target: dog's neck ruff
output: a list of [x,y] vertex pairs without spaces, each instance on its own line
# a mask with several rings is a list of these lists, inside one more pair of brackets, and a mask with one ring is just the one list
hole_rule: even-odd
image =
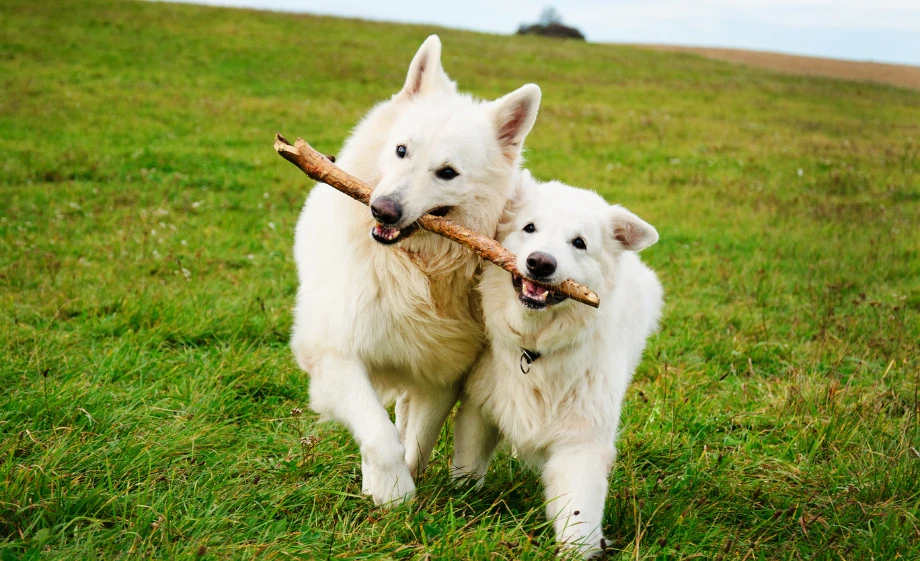
[[523,348],[521,348],[522,352],[520,359],[520,368],[523,374],[528,374],[531,367],[531,364],[542,356],[539,352]]

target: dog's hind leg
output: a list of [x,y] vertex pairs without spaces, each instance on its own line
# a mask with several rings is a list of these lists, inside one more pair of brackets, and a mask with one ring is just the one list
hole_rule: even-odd
[[451,469],[451,475],[453,479],[472,479],[477,486],[481,485],[494,451],[500,439],[499,431],[488,419],[483,416],[481,410],[467,400],[462,401],[454,420],[454,453]]
[[360,448],[362,459],[362,490],[372,496],[375,504],[395,505],[412,497],[415,492],[414,482],[404,458],[405,452],[398,433],[379,397],[369,380],[365,367],[359,360],[338,356],[326,356],[316,362],[312,371],[310,383],[311,408],[320,414],[344,424],[354,436]]
[[400,435],[400,438],[405,446],[405,441],[404,439],[407,431],[409,414],[409,403],[410,401],[408,393],[403,393],[397,398],[394,409],[395,413],[395,424]]
[[565,547],[575,549],[587,557],[597,554],[606,546],[601,531],[601,526],[608,485],[608,478],[615,454],[614,448],[595,445],[568,445],[554,449],[544,466],[542,474],[547,502],[547,518],[553,522],[558,542]]
[[406,451],[406,462],[412,474],[416,476],[425,470],[444,423],[457,400],[460,390],[460,385],[456,384],[448,387],[411,391],[401,398],[407,401],[406,409],[405,432],[401,435]]

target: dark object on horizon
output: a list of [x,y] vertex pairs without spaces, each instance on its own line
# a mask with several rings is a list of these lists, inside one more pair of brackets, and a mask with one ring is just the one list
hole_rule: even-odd
[[584,35],[576,28],[564,25],[560,14],[554,7],[548,7],[543,10],[536,24],[521,24],[517,32],[520,35],[537,35],[560,38],[570,38],[582,40],[586,39]]

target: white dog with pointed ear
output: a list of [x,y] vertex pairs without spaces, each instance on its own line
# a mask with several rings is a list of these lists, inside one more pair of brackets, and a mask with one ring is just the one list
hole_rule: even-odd
[[[482,481],[497,442],[503,437],[511,442],[520,458],[541,470],[547,502],[547,515],[554,523],[558,541],[589,556],[605,547],[601,529],[609,474],[616,454],[615,443],[622,402],[649,335],[655,330],[662,309],[662,288],[655,274],[635,254],[658,240],[656,229],[620,206],[611,206],[595,193],[554,182],[540,184],[525,174],[499,232],[499,240],[518,257],[517,267],[527,276],[515,277],[494,265],[487,266],[480,287],[489,346],[466,382],[455,424],[454,476]],[[567,278],[581,282],[599,293],[601,304],[597,310],[569,300],[532,282],[555,284]]]
[[[415,493],[413,477],[424,469],[444,421],[459,395],[459,384],[485,343],[474,291],[479,259],[448,240],[417,229],[415,221],[427,212],[445,215],[482,233],[493,233],[519,174],[522,144],[535,121],[540,100],[540,88],[529,84],[493,102],[482,102],[460,93],[441,68],[439,38],[431,35],[412,60],[403,90],[367,113],[339,154],[337,165],[374,187],[370,209],[321,183],[311,191],[297,225],[294,252],[299,281],[291,346],[299,365],[310,374],[311,407],[325,417],[343,423],[356,438],[362,457],[363,490],[378,504],[398,503]],[[385,406],[397,398],[395,425]]]

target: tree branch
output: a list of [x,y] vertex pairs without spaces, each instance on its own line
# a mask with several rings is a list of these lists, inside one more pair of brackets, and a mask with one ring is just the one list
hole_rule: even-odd
[[[342,170],[326,157],[315,150],[300,137],[292,146],[280,133],[276,133],[274,148],[281,156],[296,166],[312,179],[329,185],[368,206],[372,190],[360,180]],[[419,225],[424,229],[447,238],[470,249],[485,259],[497,265],[514,275],[523,276],[516,268],[516,257],[509,251],[496,241],[448,219],[428,214],[418,220]],[[568,278],[559,285],[552,285],[530,281],[585,304],[597,308],[600,303],[599,296],[588,288]]]

